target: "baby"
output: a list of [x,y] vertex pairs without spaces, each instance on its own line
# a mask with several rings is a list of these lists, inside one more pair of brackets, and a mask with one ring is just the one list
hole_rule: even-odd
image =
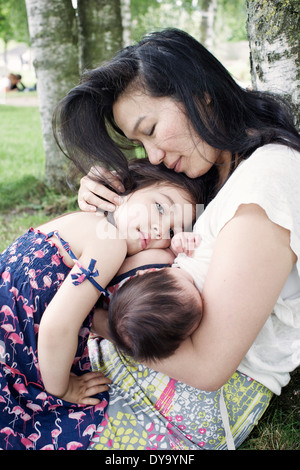
[[[138,271],[136,276],[124,283],[117,291],[111,299],[108,312],[109,337],[119,350],[139,362],[156,361],[167,357],[173,354],[181,343],[185,339],[199,326],[202,316],[202,301],[200,293],[193,280],[192,276],[183,269],[174,267],[166,267],[161,269]],[[176,253],[182,252],[191,255],[199,241],[195,234],[181,233],[173,237],[171,247]]]

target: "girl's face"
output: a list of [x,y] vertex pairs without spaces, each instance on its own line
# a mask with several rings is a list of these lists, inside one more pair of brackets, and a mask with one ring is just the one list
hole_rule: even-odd
[[166,184],[159,184],[138,190],[124,197],[124,202],[115,210],[114,217],[120,236],[127,239],[127,251],[128,255],[132,255],[141,251],[152,248],[164,249],[169,247],[172,236],[176,233],[181,231],[190,229],[195,215],[195,205],[191,204],[189,194],[183,189]]
[[231,159],[231,154],[214,148],[201,139],[191,126],[185,114],[183,105],[167,97],[158,98],[150,96],[137,90],[124,92],[115,103],[113,107],[114,118],[119,127],[129,139],[143,146],[152,164],[158,164],[162,162],[169,168],[177,172],[182,172],[193,179],[206,173],[215,162],[225,164],[220,167],[227,177],[226,168]]

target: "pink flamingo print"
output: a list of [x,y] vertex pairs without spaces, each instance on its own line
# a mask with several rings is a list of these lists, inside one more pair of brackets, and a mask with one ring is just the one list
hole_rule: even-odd
[[46,288],[49,288],[51,286],[52,282],[51,277],[50,278],[49,274],[48,274],[44,276],[43,278],[44,286],[42,287]]
[[8,338],[11,342],[11,346],[13,350],[13,356],[12,360],[14,360],[14,355],[16,352],[15,346],[18,344],[23,344],[23,335],[20,331],[20,335],[16,333],[11,333]]
[[72,441],[67,444],[67,450],[75,450],[80,447],[83,447],[83,444],[79,443],[81,442]]
[[26,403],[26,407],[27,407],[33,411],[32,419],[34,423],[34,417],[38,412],[42,412],[43,410],[41,406],[32,402],[33,401],[28,401],[30,402]]
[[23,426],[23,431],[25,434],[26,426],[26,422],[30,420],[31,420],[31,416],[27,413],[23,413],[20,418],[24,421]]
[[6,451],[9,444],[12,448],[12,445],[7,441],[9,441],[9,437],[12,435],[14,436],[18,435],[13,431],[14,430],[8,427],[6,427],[2,429],[1,428],[0,432],[7,435],[6,436],[4,439],[6,443]]
[[15,415],[14,418],[9,424],[11,424],[14,429],[14,426],[17,419],[18,421],[19,415],[20,415],[25,411],[19,406],[14,406],[12,410],[7,412],[9,412],[9,414],[13,414]]
[[10,398],[11,394],[11,393],[9,389],[8,385],[7,385],[3,388],[2,393],[3,391],[6,395],[5,394],[5,399],[7,403],[7,405],[10,405],[11,401],[12,402]]
[[75,411],[71,409],[70,411],[69,409],[69,418],[77,420],[77,426],[76,424],[75,429],[78,428],[79,436],[79,437],[81,436],[80,431],[80,425],[83,421],[82,417],[86,415],[85,413],[80,411],[78,412],[73,412]]
[[92,436],[96,431],[96,425],[94,424],[90,424],[90,426],[89,424],[85,430],[84,429],[83,436],[89,435]]
[[29,356],[31,355],[32,357],[31,362],[27,363],[26,365],[30,366],[30,369],[28,370],[31,370],[33,366],[33,364],[37,362],[37,359],[34,351],[31,345],[28,349],[28,346],[25,346],[23,350],[24,352],[25,350],[27,351],[27,355]]
[[7,268],[6,268],[4,272],[3,272],[1,276],[3,280],[3,282],[1,286],[0,287],[2,287],[6,285],[8,282],[9,284],[11,280],[10,271],[9,273],[10,269],[9,267]]
[[6,362],[6,358],[8,358],[8,361],[10,357],[9,353],[7,353],[3,342],[0,342],[0,362]]
[[39,450],[55,450],[54,446],[52,445],[54,444],[48,444],[44,446]]
[[42,392],[40,393],[35,397],[38,399],[43,401],[42,406],[43,408],[45,404],[45,402],[49,403],[47,399],[52,397],[48,397],[48,395],[44,392]]
[[33,251],[34,256],[38,258],[42,258],[46,255],[45,254],[42,250],[38,250],[34,252]]
[[14,321],[14,316],[13,312],[9,306],[7,305],[3,305],[0,311],[0,313],[4,313],[4,318],[1,324],[5,323],[7,322],[9,317],[13,317],[12,318]]
[[13,307],[14,308],[16,300],[17,299],[19,294],[19,290],[13,286],[13,288],[12,286],[10,290],[9,288],[9,292],[13,293],[14,298],[14,302]]
[[30,448],[34,449],[34,443],[23,435],[22,434],[21,442],[24,446],[26,449],[27,450],[32,449]]
[[55,449],[57,449],[58,443],[58,436],[62,433],[62,429],[59,425],[58,423],[62,421],[58,418],[57,418],[55,422],[55,424],[57,427],[57,428],[51,431],[52,441]]
[[28,391],[26,387],[21,383],[17,381],[20,380],[20,379],[16,379],[18,380],[13,384],[13,388],[19,393],[19,399],[26,394],[28,394]]
[[9,334],[15,331],[15,329],[13,325],[8,323],[3,325],[1,325],[1,328],[5,330],[6,332],[4,336],[4,342],[5,342]]
[[37,432],[35,433],[30,434],[28,437],[29,440],[33,442],[34,446],[34,449],[36,449],[36,443],[41,436],[41,433],[39,429],[37,429],[38,424],[40,426],[41,426],[40,422],[37,421],[34,426],[34,427]]

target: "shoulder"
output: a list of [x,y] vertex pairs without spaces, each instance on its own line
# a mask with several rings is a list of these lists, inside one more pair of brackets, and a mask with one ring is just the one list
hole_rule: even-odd
[[255,172],[256,174],[260,174],[266,172],[270,175],[276,174],[278,171],[280,176],[290,171],[299,170],[300,168],[300,153],[282,144],[270,144],[257,148],[250,157],[242,162],[237,168],[233,174],[234,175],[236,171],[241,174]]

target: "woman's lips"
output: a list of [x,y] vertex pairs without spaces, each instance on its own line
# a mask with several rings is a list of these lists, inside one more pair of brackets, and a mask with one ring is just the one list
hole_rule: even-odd
[[181,171],[180,170],[181,162],[181,158],[183,157],[180,157],[176,163],[174,167],[174,171],[177,172]]
[[166,166],[170,169],[176,171],[174,172],[178,172],[180,171],[181,159],[183,157],[179,157],[179,159],[174,163],[170,166]]

